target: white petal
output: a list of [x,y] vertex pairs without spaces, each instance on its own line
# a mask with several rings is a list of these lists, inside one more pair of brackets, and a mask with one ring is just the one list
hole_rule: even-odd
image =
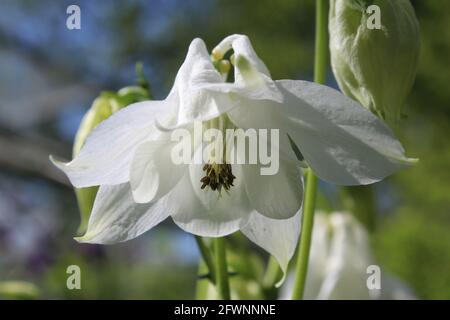
[[246,35],[235,34],[227,37],[222,40],[213,50],[213,55],[218,54],[222,56],[232,48],[235,56],[241,55],[247,58],[258,72],[270,77],[270,73],[268,69],[264,63],[257,55],[249,39]]
[[250,99],[261,100],[270,100],[282,102],[283,97],[270,75],[269,71],[261,59],[259,58],[254,50],[248,37],[244,35],[235,34],[227,37],[218,44],[213,51],[213,55],[217,54],[222,57],[228,50],[233,49],[235,58],[235,79],[234,83],[228,83],[216,84],[205,86],[206,89],[221,92],[231,92]]
[[135,153],[132,161],[130,171],[130,183],[132,190],[134,200],[138,203],[146,203],[158,199],[168,193],[179,181],[186,169],[186,165],[177,165],[172,161],[171,154],[171,150],[175,144],[169,140],[160,140],[156,141],[148,141],[139,145]]
[[253,128],[256,129],[274,129],[279,130],[279,145],[278,147],[281,153],[288,156],[296,161],[296,157],[292,149],[288,137],[285,123],[286,121],[285,117],[282,112],[282,104],[276,103],[267,100],[263,101],[256,101],[249,99],[241,99],[240,106],[228,111],[227,114],[229,118],[237,127],[245,130]]
[[374,115],[354,101],[335,90],[325,86],[303,81],[280,81],[279,84],[285,89],[286,107],[286,112],[289,116],[293,138],[308,163],[319,177],[330,182],[347,185],[368,184],[379,181],[414,161],[405,157],[403,147],[386,125]]
[[294,253],[297,245],[300,232],[301,209],[294,216],[288,219],[281,220],[277,219],[271,219],[255,212],[252,213],[247,225],[241,229],[244,235],[275,257],[279,263],[284,275],[282,280],[276,285],[278,286],[283,282],[287,271],[288,264]]
[[171,100],[166,101],[149,101],[133,104],[115,113],[96,127],[88,137],[78,156],[68,163],[61,162],[51,157],[52,162],[67,174],[72,184],[78,188],[107,184],[115,185],[129,181],[129,167],[132,156],[135,149],[140,143],[157,135],[158,132],[154,126],[154,122],[157,117],[165,115],[170,108],[171,104]]
[[203,175],[202,165],[190,165],[190,173],[185,175],[175,189],[169,193],[165,202],[169,213],[176,224],[186,231],[198,235],[208,237],[219,237],[227,235],[239,230],[242,226],[246,224],[251,210],[245,193],[243,189],[242,176],[238,166],[233,167],[233,173],[237,177],[233,186],[228,193],[223,190],[221,195],[216,191],[201,189],[201,184],[200,180]]
[[414,161],[405,157],[403,148],[387,126],[379,119],[357,103],[331,88],[306,81],[281,80],[276,82],[284,95],[284,103],[280,104],[271,102],[259,103],[248,101],[242,106],[234,109],[229,112],[230,119],[239,127],[280,128],[280,148],[286,152],[289,146],[288,135],[293,139],[307,162],[318,176],[324,180],[337,184],[346,185],[369,184],[380,180]]
[[[328,268],[328,259],[331,252],[330,249],[331,244],[330,238],[333,234],[331,227],[331,223],[329,223],[329,215],[318,210],[315,211],[314,218],[314,224],[311,242],[310,256],[309,257],[308,272],[304,294],[304,298],[308,300],[317,299],[318,294],[321,289],[324,278],[328,276],[331,272]],[[289,296],[291,296],[293,285],[289,292]]]
[[223,108],[222,113],[232,109],[238,105],[238,101],[235,100],[243,97],[255,100],[270,100],[278,102],[282,102],[284,98],[273,80],[264,74],[259,74],[249,68],[249,73],[245,79],[246,80],[236,81],[233,83],[216,83],[202,84],[201,88],[206,90],[211,94],[215,94],[216,96],[220,93],[224,93],[227,94],[232,93],[239,96],[229,96],[228,98],[231,104],[228,108]]
[[158,202],[149,204],[136,204],[133,199],[129,183],[112,186],[101,186],[96,197],[92,213],[89,222],[87,231],[85,235],[75,239],[80,242],[103,244],[109,244],[126,241],[135,238],[158,224],[168,217],[162,202]]
[[[366,229],[350,214],[337,212],[329,214],[316,212],[307,283],[304,298],[312,299],[414,299],[414,295],[410,289],[398,280],[386,273],[381,273],[382,285],[381,290],[368,290],[367,285],[367,267],[376,263],[372,255],[369,236]],[[311,277],[317,281],[312,282]]]
[[[364,299],[369,299],[369,291],[367,287],[367,274],[366,269],[369,265],[373,264],[367,231],[358,223],[352,215],[343,213],[333,213],[327,217],[328,227],[331,228],[331,237],[329,241],[329,248],[328,257],[325,265],[319,266],[311,266],[311,268],[322,268],[324,278],[320,289],[317,295],[317,299],[353,299],[357,298]],[[311,250],[322,244],[317,243],[313,243]]]
[[216,117],[234,107],[235,102],[231,100],[228,94],[219,92],[213,94],[209,91],[205,90],[205,87],[223,82],[221,75],[215,69],[211,61],[205,45],[202,40],[197,38],[191,42],[187,55],[177,74],[174,86],[172,90],[178,97],[179,101],[175,123],[164,127],[171,129],[191,123],[194,121],[205,121]]
[[169,130],[189,124],[195,121],[206,121],[214,118],[236,107],[239,101],[237,95],[253,99],[264,100],[282,101],[283,97],[275,83],[270,77],[267,69],[257,56],[246,36],[238,36],[230,43],[237,52],[237,61],[249,61],[249,68],[237,68],[235,83],[225,83],[220,74],[214,67],[203,40],[197,38],[192,41],[185,59],[177,74],[172,93],[178,97],[178,104],[176,120],[172,124],[160,125],[160,127]]
[[244,165],[243,168],[245,187],[251,206],[262,215],[274,219],[284,219],[289,218],[295,215],[301,207],[303,198],[303,182],[301,170],[297,163],[285,157],[281,157],[278,173],[274,175],[261,175],[261,165]]

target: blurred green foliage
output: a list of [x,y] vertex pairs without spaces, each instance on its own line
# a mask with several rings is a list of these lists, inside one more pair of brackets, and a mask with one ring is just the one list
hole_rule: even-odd
[[28,299],[36,299],[39,295],[39,289],[33,284],[29,282],[21,281],[6,281],[4,282],[0,282],[0,298],[11,299],[19,299],[23,300]]
[[374,237],[374,243],[378,257],[385,267],[409,283],[415,290],[419,298],[432,299],[450,299],[450,138],[450,91],[448,87],[450,80],[449,66],[450,58],[450,1],[413,1],[421,27],[422,45],[420,63],[415,85],[409,100],[407,111],[408,119],[402,121],[397,130],[409,155],[420,158],[420,162],[413,167],[398,173],[389,180],[395,185],[399,200],[399,207],[382,219]]
[[[52,266],[47,272],[47,276],[43,278],[40,286],[49,296],[42,295],[41,298],[49,298],[56,297],[64,299],[185,299],[194,297],[195,289],[195,266],[187,267],[183,265],[166,266],[162,265],[153,265],[146,263],[129,263],[118,261],[105,260],[93,263],[78,256],[68,255]],[[65,269],[70,265],[78,265],[81,270],[81,289],[68,290],[65,285],[68,276]]]

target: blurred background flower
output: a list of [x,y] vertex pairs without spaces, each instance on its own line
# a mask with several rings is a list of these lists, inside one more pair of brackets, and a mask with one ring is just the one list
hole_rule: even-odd
[[[320,211],[315,213],[315,219],[308,272],[304,299],[313,299],[325,300],[334,299],[415,299],[415,295],[409,287],[399,279],[387,273],[381,271],[372,253],[368,232],[364,226],[358,222],[353,214],[346,212],[337,212],[325,213]],[[280,299],[289,299],[292,294],[294,275],[292,273],[281,291]]]
[[[66,179],[48,160],[49,153],[70,158],[74,137],[83,115],[102,90],[114,91],[135,83],[135,62],[142,61],[155,99],[165,98],[190,41],[197,36],[203,38],[210,49],[228,34],[243,33],[250,37],[256,50],[268,66],[274,78],[312,79],[314,28],[314,0],[259,1],[256,7],[254,3],[235,0],[187,0],[114,2],[79,0],[75,2],[81,7],[81,30],[67,30],[66,25],[66,9],[73,1],[56,1],[4,0],[1,5],[0,20],[0,281],[24,280],[36,285],[42,298],[194,298],[198,253],[193,238],[167,224],[133,241],[113,246],[79,245],[72,238],[80,222],[75,196]],[[399,277],[412,289],[418,298],[450,298],[450,183],[450,108],[449,73],[450,41],[450,1],[414,1],[413,3],[421,28],[422,46],[417,79],[405,108],[408,118],[400,122],[396,132],[409,154],[422,160],[411,169],[404,170],[375,186],[376,227],[369,237],[374,256],[382,271]],[[335,187],[321,182],[319,208],[339,210],[345,205]],[[67,290],[66,285],[66,267],[72,264],[80,265],[82,274],[82,290]],[[330,69],[327,84],[338,88]],[[256,251],[262,259],[268,257],[260,251]]]

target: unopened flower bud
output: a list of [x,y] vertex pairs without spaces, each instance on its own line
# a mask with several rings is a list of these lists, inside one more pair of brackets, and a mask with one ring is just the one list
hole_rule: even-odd
[[[130,86],[121,89],[117,92],[104,92],[98,97],[94,101],[91,107],[83,118],[77,132],[74,143],[73,150],[73,158],[79,153],[89,134],[98,124],[114,113],[130,104],[141,101],[148,100],[150,96],[148,90],[138,86]],[[86,231],[87,225],[98,189],[98,187],[89,187],[75,190],[81,216],[81,223],[78,230],[78,234],[82,235]]]
[[364,106],[380,117],[390,122],[398,120],[401,115],[401,110],[414,82],[418,61],[420,41],[419,36],[419,25],[413,8],[409,0],[331,0],[330,5],[330,17],[329,24],[331,61],[334,74],[341,90],[349,96],[357,100]]

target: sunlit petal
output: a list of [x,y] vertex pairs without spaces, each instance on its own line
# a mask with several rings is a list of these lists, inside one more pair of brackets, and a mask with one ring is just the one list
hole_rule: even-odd
[[170,106],[170,100],[168,101],[149,101],[137,103],[129,106],[115,113],[107,119],[100,123],[90,134],[80,152],[72,161],[65,163],[56,159],[51,157],[52,162],[67,174],[72,184],[78,188],[107,184],[113,185],[123,183],[129,181],[129,168],[132,156],[137,146],[143,141],[154,138],[159,134],[153,125],[156,118],[165,115]]
[[[280,147],[282,151],[288,153],[291,148],[288,137],[289,135],[295,143],[308,164],[320,178],[329,182],[342,185],[371,184],[416,161],[406,157],[403,148],[387,126],[375,116],[358,104],[335,90],[325,86],[303,81],[282,80],[276,82],[286,98],[282,104],[267,101],[263,103],[258,103],[249,100],[243,101],[241,106],[228,112],[230,119],[238,126],[244,128],[271,128],[280,130]],[[290,151],[293,159],[298,158]]]

